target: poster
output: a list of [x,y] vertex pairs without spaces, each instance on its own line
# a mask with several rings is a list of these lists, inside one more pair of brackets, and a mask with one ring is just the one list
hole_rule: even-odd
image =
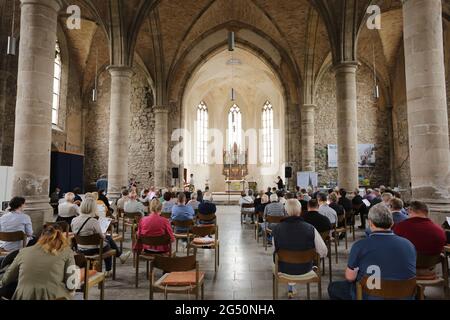
[[313,187],[317,187],[318,185],[318,174],[315,172],[297,172],[297,186],[298,186],[302,188]]
[[[358,144],[358,167],[371,167],[375,166],[376,159],[375,154],[375,144]],[[333,145],[329,144],[328,147],[328,168],[336,168],[338,165],[338,154],[337,145]]]

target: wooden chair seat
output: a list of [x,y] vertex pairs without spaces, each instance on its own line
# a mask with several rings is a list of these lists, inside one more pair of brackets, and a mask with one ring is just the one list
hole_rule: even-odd
[[216,240],[212,239],[212,241],[208,243],[200,244],[201,243],[196,243],[193,241],[190,242],[189,246],[193,248],[210,248],[212,249],[219,245],[219,240]]
[[188,233],[174,233],[174,237],[177,239],[184,239],[188,238],[189,234],[188,236]]
[[435,279],[420,279],[420,277],[418,277],[417,280],[417,284],[423,286],[442,286],[446,283],[445,282],[444,278],[440,277],[436,277]]
[[[174,293],[184,292],[192,290],[194,285],[196,285],[195,282],[192,283],[188,285],[168,285],[164,284],[164,280],[172,273],[166,273],[159,279],[155,282],[154,286],[161,290],[162,291],[168,290],[170,293],[170,291]],[[200,271],[199,276],[199,284],[202,285],[204,281],[204,273]],[[193,271],[189,273],[192,273],[195,277],[195,271]]]
[[[281,282],[285,282],[287,283],[292,282],[301,283],[316,282],[320,281],[320,278],[316,272],[316,271],[312,270],[311,271],[305,274],[301,275],[291,275],[280,272],[278,272],[278,280]],[[273,266],[273,272],[275,272],[275,266]]]
[[380,288],[369,288],[366,284],[369,278],[366,274],[360,281],[356,283],[356,300],[363,300],[363,294],[366,294],[367,296],[376,297],[388,300],[397,299],[403,299],[416,296],[418,294],[421,299],[423,297],[423,293],[419,285],[417,285],[416,278],[413,278],[405,280],[388,280],[380,279]]
[[117,253],[116,250],[112,249],[108,251],[103,253],[101,257],[100,258],[100,254],[92,255],[85,255],[85,258],[89,260],[97,260],[102,259],[102,260],[106,258],[116,256]]
[[119,234],[114,234],[113,233],[112,238],[115,242],[123,242],[124,240],[123,236]]

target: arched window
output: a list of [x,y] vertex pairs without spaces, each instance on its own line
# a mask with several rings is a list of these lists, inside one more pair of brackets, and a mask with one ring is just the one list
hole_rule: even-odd
[[206,105],[202,100],[197,108],[197,162],[200,164],[207,164],[207,153],[208,131],[208,110]]
[[232,149],[235,143],[239,149],[241,147],[242,123],[242,117],[240,109],[236,104],[232,104],[234,105],[230,108],[228,119],[228,124],[229,146],[230,150]]
[[273,109],[272,104],[267,100],[263,107],[262,112],[262,162],[265,164],[269,164],[273,163],[274,159],[274,139],[273,134],[274,136],[273,119]]
[[52,124],[57,125],[58,123],[58,115],[60,103],[61,81],[62,68],[61,55],[60,47],[57,41],[55,48],[54,72],[53,87],[52,113]]

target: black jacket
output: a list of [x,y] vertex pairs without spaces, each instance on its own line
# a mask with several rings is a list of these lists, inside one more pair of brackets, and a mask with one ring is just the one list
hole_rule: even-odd
[[302,216],[305,222],[306,222],[312,225],[320,233],[331,230],[331,223],[329,219],[326,216],[322,215],[317,211],[307,211],[309,212],[305,212]]

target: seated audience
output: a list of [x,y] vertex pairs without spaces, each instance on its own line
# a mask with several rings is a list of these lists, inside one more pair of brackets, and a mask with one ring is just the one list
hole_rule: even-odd
[[126,202],[124,206],[124,211],[128,213],[141,213],[141,214],[143,217],[146,213],[146,209],[144,205],[141,202],[137,201],[137,195],[135,192],[131,192],[129,195],[129,201]]
[[[0,232],[16,232],[21,231],[25,233],[28,238],[28,245],[32,245],[34,241],[32,238],[33,235],[32,224],[30,216],[24,213],[25,205],[25,199],[21,197],[13,197],[9,202],[9,209],[7,213],[0,217]],[[0,241],[0,251],[6,251],[10,252],[15,251],[21,249],[23,245],[22,241],[10,242]]]
[[80,195],[81,193],[81,189],[78,187],[77,187],[73,189],[74,197],[74,203],[79,206],[81,205],[82,199]]
[[[320,257],[325,257],[327,254],[327,248],[322,238],[315,228],[301,218],[302,209],[300,203],[295,199],[288,199],[285,205],[285,208],[289,217],[288,217],[274,227],[272,232],[275,247],[274,254],[281,249],[292,251],[306,251],[312,249],[316,250]],[[312,271],[313,263],[295,264],[280,262],[278,266],[279,272],[291,275],[301,275],[306,274]],[[289,298],[293,297],[295,292],[294,285],[296,284],[288,284],[288,294]]]
[[[89,236],[97,234],[104,239],[104,244],[103,251],[105,252],[112,249],[116,250],[116,257],[118,257],[122,263],[125,263],[131,253],[130,251],[123,255],[120,249],[113,240],[111,236],[103,234],[99,222],[95,217],[97,214],[97,204],[93,197],[90,196],[85,198],[80,208],[80,215],[74,218],[71,225],[72,231],[78,236]],[[94,255],[99,253],[99,245],[77,245],[77,250],[84,255]],[[110,277],[112,268],[112,257],[104,258],[106,275]]]
[[315,199],[311,199],[308,203],[307,212],[302,213],[302,219],[303,217],[304,221],[310,224],[315,227],[316,230],[320,233],[328,231],[330,231],[332,228],[330,221],[326,216],[320,214],[319,211],[319,205],[317,200]]
[[283,206],[286,202],[285,193],[284,191],[279,191],[281,190],[277,191],[277,193],[279,204],[280,202]]
[[399,223],[407,219],[408,219],[408,215],[405,214],[402,210],[404,206],[403,202],[401,199],[397,198],[391,198],[389,202],[389,207],[392,214],[393,215],[394,227]]
[[263,193],[259,199],[259,201],[257,204],[255,199],[255,212],[256,212],[260,213],[259,218],[259,222],[263,222],[263,216],[265,209],[265,208],[269,202],[269,196],[268,198],[267,194]]
[[310,200],[311,200],[311,196],[310,196],[305,188],[302,188],[300,191],[300,192],[303,196],[303,200],[307,202]]
[[[300,203],[302,207],[302,212],[306,212],[307,211],[308,201],[305,200],[305,196],[304,193],[300,192],[296,193],[297,199]],[[308,198],[310,199],[309,195]]]
[[117,202],[117,208],[120,209],[124,210],[125,202],[126,204],[129,200],[129,191],[127,189],[123,189],[121,193],[122,195],[122,196]]
[[[203,192],[201,190],[197,190],[197,200],[199,203],[203,201]],[[206,189],[205,187],[205,192],[208,192],[209,190],[209,188]]]
[[[253,204],[254,202],[254,201],[251,196],[247,193],[243,191],[242,193],[241,191],[241,198],[239,199],[239,203],[241,210],[241,212],[245,212],[247,215],[251,217],[251,222],[254,223],[254,215],[255,209],[254,207],[250,208],[242,208],[243,204]],[[249,193],[252,190],[248,190]]]
[[340,190],[339,188],[339,192],[338,197],[339,195],[338,204],[340,205],[344,208],[345,212],[351,212],[352,208],[352,202],[351,200],[347,198],[347,194],[346,190],[341,188]]
[[371,207],[377,204],[382,202],[381,194],[379,189],[377,188],[375,188],[372,193],[373,197],[372,200],[367,199],[370,201]]
[[69,226],[73,218],[79,214],[79,206],[74,203],[74,201],[75,195],[71,192],[65,194],[65,202],[58,205],[58,213],[57,222],[62,221],[68,222]]
[[327,200],[328,196],[324,193],[320,192],[317,196],[317,198],[319,205],[319,213],[322,215],[326,216],[330,221],[330,222],[333,226],[337,224],[337,215],[336,211],[329,206]]
[[259,212],[256,209],[257,208],[261,205],[261,199],[264,194],[264,191],[261,190],[257,195],[256,198],[255,197],[253,204],[254,202],[255,208],[255,212]]
[[[371,231],[371,235],[367,238],[358,241],[352,246],[349,257],[348,264],[345,274],[346,281],[332,282],[329,286],[328,290],[330,298],[336,300],[350,300],[356,298],[356,288],[355,281],[360,281],[365,275],[369,276],[373,275],[373,266],[378,266],[382,280],[406,280],[416,277],[416,254],[414,246],[410,241],[394,234],[391,230],[393,223],[392,214],[385,205],[376,205],[369,212],[368,218]],[[364,297],[367,299],[375,299],[372,297]]]
[[105,205],[109,212],[113,212],[113,208],[112,210],[109,200],[105,194],[105,190],[101,189],[98,192],[98,200],[102,201],[104,205]]
[[[195,216],[195,213],[191,206],[188,206],[184,203],[186,203],[186,197],[185,193],[181,192],[179,192],[177,200],[177,204],[172,207],[172,211],[171,220],[176,221],[184,221],[193,220]],[[182,228],[178,227],[174,229],[176,233],[184,233],[188,231],[188,229],[186,228]]]
[[357,227],[360,229],[366,229],[366,218],[368,214],[369,209],[364,202],[362,197],[361,196],[357,194],[352,200],[352,204],[355,216],[360,214],[361,225]]
[[432,255],[437,255],[441,253],[446,242],[446,236],[442,227],[436,224],[430,219],[428,217],[429,211],[428,207],[424,202],[416,201],[412,201],[409,207],[409,218],[395,225],[394,231],[397,235],[407,239],[413,243],[418,254],[431,256]]
[[345,210],[343,206],[338,203],[338,197],[337,193],[333,192],[328,195],[328,197],[329,207],[335,211],[338,217],[341,216],[343,216],[345,214]]
[[[170,236],[172,242],[175,240],[171,226],[169,220],[160,216],[162,206],[161,202],[157,199],[153,199],[150,203],[149,208],[150,215],[141,219],[138,226],[137,235],[138,239],[140,236],[149,237],[153,237],[162,236],[166,234]],[[134,250],[144,250],[148,252],[170,253],[170,245],[165,245],[155,246],[143,245],[142,248],[135,246]]]
[[165,192],[163,196],[163,200],[162,212],[167,213],[171,213],[172,211],[172,209],[175,204],[175,203],[172,198],[173,196],[172,192]]
[[72,273],[76,271],[72,268],[75,264],[74,258],[74,254],[70,247],[70,243],[62,231],[53,226],[47,226],[43,231],[36,245],[20,250],[13,262],[8,268],[0,282],[0,286],[6,286],[14,281],[18,281],[17,287],[12,298],[14,300],[54,300],[64,298],[70,301],[73,297],[72,294],[76,288],[69,285],[73,284],[68,280]]
[[198,194],[195,192],[191,194],[191,199],[187,204],[187,206],[191,206],[194,210],[195,212],[196,208],[197,210],[200,202],[197,199]]
[[[216,206],[212,201],[212,197],[210,193],[209,192],[205,192],[203,196],[203,200],[199,205],[198,210],[200,214],[205,215],[212,215],[216,213]],[[198,224],[205,224],[214,223],[215,221],[216,220],[210,221],[204,221],[200,220]]]
[[391,199],[395,198],[394,197],[393,194],[389,192],[386,192],[381,195],[381,201],[382,199],[381,203],[384,203],[389,209]]
[[266,194],[270,199],[270,195],[272,194],[270,186],[269,188],[268,186]]
[[103,201],[98,199],[98,192],[93,192],[88,194],[85,196],[93,198],[96,202],[97,206],[97,213],[96,211],[97,217],[106,217],[108,212],[108,208],[107,207],[104,203]]
[[[266,205],[265,209],[264,210],[264,218],[267,219],[267,216],[285,216],[286,214],[284,206],[282,203],[278,202],[278,197],[276,193],[272,193],[270,197],[270,203]],[[267,228],[272,230],[275,225],[276,227],[277,223],[269,223],[268,225],[264,224],[261,225],[262,230],[263,229]],[[267,240],[269,245],[271,245],[272,241],[272,236],[268,234],[268,238]]]
[[139,202],[144,203],[148,201],[148,196],[150,192],[150,190],[148,189],[143,189],[140,194],[140,196],[138,200]]

